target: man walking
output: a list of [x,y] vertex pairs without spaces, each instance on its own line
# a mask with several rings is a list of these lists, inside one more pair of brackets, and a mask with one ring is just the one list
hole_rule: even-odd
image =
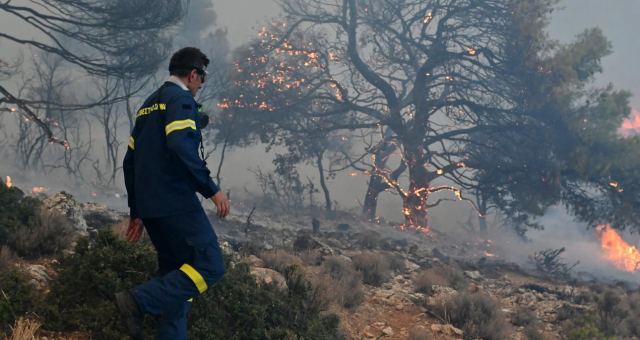
[[160,276],[127,291],[116,293],[115,302],[133,338],[141,340],[144,314],[160,316],[157,339],[187,339],[187,317],[192,299],[206,291],[208,287],[220,279],[224,272],[224,263],[215,233],[197,197],[196,192],[214,202],[219,218],[227,217],[230,207],[229,202],[213,181],[204,161],[198,153],[202,140],[201,130],[202,123],[194,97],[204,82],[209,59],[197,48],[188,47],[175,52],[170,61],[170,77],[162,86],[147,98],[142,107],[137,111],[135,125],[129,141],[123,167],[130,211],[130,221],[126,239],[136,243],[145,228],[157,252]]

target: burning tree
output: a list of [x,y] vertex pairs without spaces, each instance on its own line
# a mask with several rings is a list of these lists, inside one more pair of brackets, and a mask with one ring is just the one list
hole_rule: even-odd
[[[611,133],[627,113],[625,94],[611,89],[589,89],[586,85],[600,69],[600,59],[609,52],[609,45],[599,30],[588,30],[567,46],[550,40],[544,32],[556,0],[425,1],[383,0],[356,1],[281,0],[288,20],[263,29],[257,40],[238,56],[232,86],[220,105],[224,116],[231,117],[248,134],[258,134],[263,141],[284,141],[283,137],[302,132],[310,136],[319,131],[327,134],[356,131],[370,141],[366,153],[350,157],[349,163],[370,177],[364,209],[369,218],[374,218],[378,194],[386,190],[396,191],[402,198],[405,225],[419,229],[428,227],[427,210],[448,199],[434,194],[449,191],[455,200],[467,200],[465,193],[472,193],[483,199],[484,215],[489,206],[497,206],[515,220],[531,225],[530,217],[540,214],[550,205],[563,200],[579,216],[588,188],[609,182],[610,168],[584,169],[584,162],[604,162],[611,161],[586,146],[597,144],[619,150],[622,142],[614,140]],[[611,207],[619,206],[620,195],[607,197]],[[387,165],[391,156],[401,158],[394,170]],[[408,170],[408,187],[403,186],[398,179]],[[608,136],[605,141],[596,140],[596,134]]]

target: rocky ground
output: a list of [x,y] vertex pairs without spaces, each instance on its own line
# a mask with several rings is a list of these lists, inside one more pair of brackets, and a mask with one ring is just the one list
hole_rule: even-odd
[[[593,292],[589,285],[556,281],[534,275],[529,269],[501,260],[499,246],[474,235],[463,238],[442,232],[424,233],[398,230],[388,225],[364,222],[347,213],[336,214],[330,218],[320,217],[314,218],[307,214],[291,215],[276,215],[235,203],[233,215],[223,221],[217,220],[213,211],[209,212],[224,250],[234,256],[235,260],[248,262],[258,280],[284,285],[285,281],[271,260],[263,259],[264,254],[278,250],[297,260],[291,260],[303,267],[311,278],[321,277],[323,258],[338,258],[350,263],[361,254],[380,254],[393,260],[387,276],[379,285],[362,285],[362,302],[348,309],[334,302],[330,309],[341,317],[341,326],[349,339],[458,339],[469,338],[461,325],[453,326],[453,317],[446,313],[447,302],[456,296],[479,293],[497,303],[497,317],[506,321],[509,339],[554,339],[567,338],[563,326],[566,320],[593,311],[594,301],[584,297]],[[111,228],[117,233],[123,233],[126,228],[127,215],[98,204],[90,203],[78,204],[69,194],[59,193],[47,199],[45,204],[51,209],[57,209],[72,220],[79,234],[93,236],[101,228]],[[46,294],[48,280],[54,275],[49,261],[44,260],[37,263],[19,263],[32,278],[32,283]]]

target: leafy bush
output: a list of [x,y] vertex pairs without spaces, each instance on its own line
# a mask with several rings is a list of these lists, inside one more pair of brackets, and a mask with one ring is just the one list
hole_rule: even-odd
[[42,202],[36,198],[25,196],[22,191],[15,187],[7,188],[4,183],[0,183],[0,246],[7,245],[18,255],[30,258],[35,258],[41,256],[58,254],[64,249],[68,247],[72,240],[72,234],[71,223],[61,214],[49,211],[42,206]]
[[71,227],[71,222],[63,215],[56,211],[50,211],[43,207],[39,207],[34,211],[34,215],[30,218],[27,224],[13,231],[8,238],[8,244],[18,255],[29,258],[36,258],[42,256],[61,254],[62,250],[67,249],[73,240],[73,231]]
[[57,267],[58,277],[52,284],[43,313],[45,317],[45,328],[50,330],[67,331],[88,331],[94,339],[110,339],[123,338],[126,332],[119,321],[113,299],[113,294],[118,291],[130,288],[150,278],[156,269],[155,254],[149,245],[134,245],[118,238],[107,230],[98,234],[95,244],[90,244],[86,238],[79,241],[75,254],[62,259]]
[[355,268],[363,274],[363,279],[364,283],[375,286],[379,286],[383,283],[388,281],[391,276],[390,263],[382,254],[371,252],[364,252],[353,257],[353,261]]
[[[280,290],[276,285],[259,285],[245,264],[231,266],[227,257],[227,270],[223,279],[195,302],[190,320],[192,337],[207,339],[279,339],[294,338],[317,339],[332,339],[341,338],[338,329],[339,319],[332,315],[325,315],[325,303],[319,299],[319,295],[296,269],[288,269],[284,271],[288,286],[286,291]],[[41,312],[45,321],[44,329],[59,331],[87,331],[93,339],[115,339],[126,338],[126,332],[118,319],[112,296],[114,292],[132,287],[150,278],[156,267],[154,252],[148,244],[135,245],[119,239],[110,232],[100,232],[94,244],[90,244],[85,238],[80,241],[75,254],[62,259],[57,269],[59,274],[51,287],[51,291]],[[153,334],[152,320],[148,317],[146,334]]]
[[28,224],[34,213],[41,206],[41,201],[35,198],[26,196],[21,190],[15,187],[7,188],[5,184],[0,181],[0,245],[7,244],[9,237],[17,230]]
[[509,338],[509,327],[502,312],[496,302],[488,296],[480,293],[463,293],[453,296],[437,307],[434,312],[455,326],[463,330],[465,339],[475,339],[479,338],[487,340],[499,340]]
[[3,332],[9,332],[8,326],[12,324],[18,318],[28,312],[33,310],[34,306],[37,302],[37,298],[34,287],[28,283],[28,279],[25,274],[15,269],[4,269],[0,271],[0,338],[3,338]]
[[273,284],[258,284],[249,272],[249,267],[242,263],[232,267],[227,260],[227,271],[222,280],[211,288],[209,292],[195,302],[190,321],[190,338],[199,339],[339,339],[343,338],[338,330],[339,320],[337,316],[325,313],[326,303],[320,299],[320,294],[303,277],[299,270],[294,266],[288,268],[284,274],[287,281],[287,289],[283,291]]

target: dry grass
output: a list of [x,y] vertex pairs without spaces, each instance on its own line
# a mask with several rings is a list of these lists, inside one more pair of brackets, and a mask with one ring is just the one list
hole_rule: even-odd
[[487,295],[479,293],[461,293],[451,297],[441,305],[434,309],[435,313],[455,326],[463,330],[465,339],[474,339],[479,338],[487,340],[497,340],[508,339],[510,336],[510,328],[498,304],[492,298]]
[[372,252],[364,252],[353,257],[353,263],[355,268],[363,274],[363,282],[373,286],[379,286],[389,280],[391,276],[390,262],[383,254]]
[[362,284],[362,275],[354,269],[351,263],[344,259],[336,256],[331,256],[324,259],[322,272],[316,276],[315,281],[316,286],[325,293],[327,299],[340,305],[346,308],[353,308],[358,306],[364,299],[364,292]]
[[279,272],[284,273],[285,269],[293,265],[302,266],[303,262],[300,258],[281,249],[274,249],[276,250],[265,251],[261,253],[259,257],[261,258],[267,267],[275,270]]
[[41,326],[40,322],[36,320],[28,318],[21,317],[17,320],[12,328],[12,333],[7,340],[35,340],[39,338],[36,335],[38,331]]
[[436,270],[432,269],[424,270],[416,274],[412,281],[414,286],[414,290],[417,292],[431,295],[433,290],[433,285],[438,285],[443,286],[448,284],[447,279],[443,276]]
[[417,273],[413,279],[414,289],[417,292],[428,294],[432,294],[432,288],[434,285],[445,286],[449,286],[457,290],[460,290],[466,288],[468,282],[464,276],[463,272],[457,268],[453,267],[438,267],[420,271],[422,272]]

